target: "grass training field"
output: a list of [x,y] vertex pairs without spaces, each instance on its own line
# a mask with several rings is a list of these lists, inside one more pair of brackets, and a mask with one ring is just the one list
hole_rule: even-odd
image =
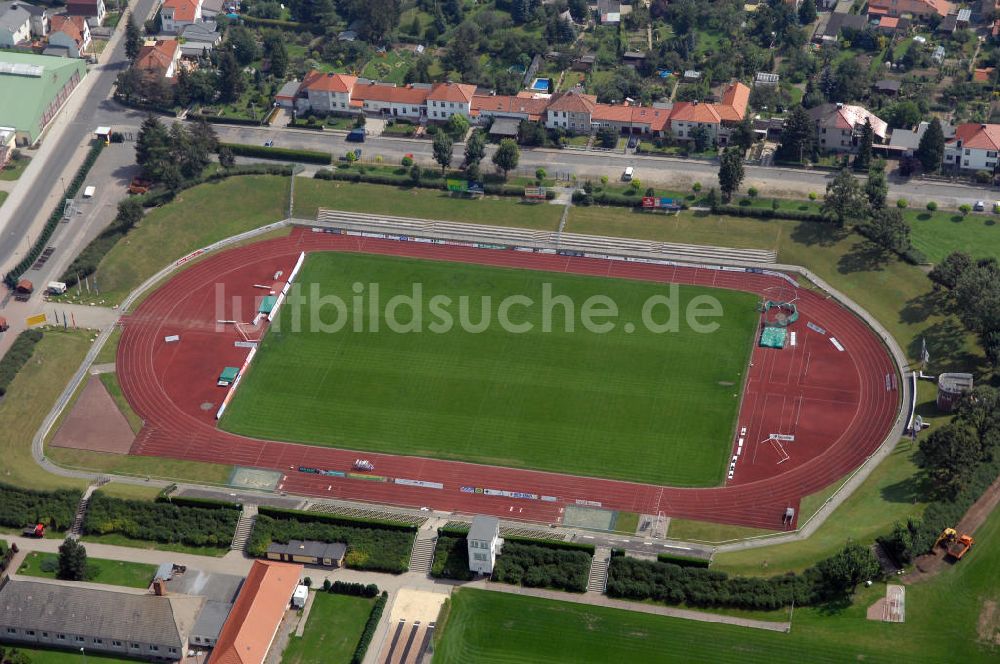
[[[710,486],[721,480],[739,402],[738,397],[756,327],[755,297],[746,293],[696,287],[679,288],[680,332],[656,333],[641,324],[643,304],[653,295],[667,295],[670,285],[377,256],[328,253],[309,256],[298,279],[305,291],[319,283],[322,295],[339,294],[350,304],[354,282],[380,284],[379,332],[352,332],[353,320],[337,333],[290,331],[293,310],[286,304],[220,424],[226,430],[251,436],[383,452],[408,454],[678,485]],[[415,283],[423,284],[422,333],[397,333],[388,330],[385,305],[395,294],[410,294]],[[699,334],[685,326],[683,312],[696,295],[710,295],[719,301],[723,312],[716,332]],[[580,320],[584,302],[596,293],[610,297],[620,310],[613,330],[603,334],[585,330]],[[551,296],[567,295],[575,308],[574,331],[565,331],[565,307],[553,307],[551,332],[543,332],[542,283],[551,283]],[[516,294],[532,298],[536,304],[511,308],[511,323],[533,323],[534,330],[520,334],[505,332],[497,321],[502,298]],[[435,294],[451,296],[455,327],[448,333],[433,333],[431,325],[441,320],[427,304]],[[467,321],[482,322],[483,296],[491,296],[489,326],[477,334],[462,329],[459,297],[469,297]],[[329,325],[337,319],[336,308],[326,306],[320,319]],[[315,311],[307,304],[300,315],[304,330]],[[410,312],[404,308],[395,320],[411,323]],[[666,307],[658,307],[656,321],[666,320]],[[627,334],[628,322],[635,322],[635,332]],[[368,330],[369,312],[360,317]]]
[[374,604],[375,599],[334,594],[317,590],[302,637],[290,636],[282,658],[282,664],[349,664]]

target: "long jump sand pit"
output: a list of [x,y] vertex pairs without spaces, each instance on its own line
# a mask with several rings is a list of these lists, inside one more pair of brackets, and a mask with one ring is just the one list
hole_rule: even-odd
[[127,454],[133,442],[135,436],[128,422],[117,406],[98,376],[90,376],[82,392],[51,442],[52,446],[108,453]]

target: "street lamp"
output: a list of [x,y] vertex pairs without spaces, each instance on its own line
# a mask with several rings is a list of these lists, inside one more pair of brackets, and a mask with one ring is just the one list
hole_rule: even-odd
[[80,647],[80,651],[83,659],[84,664],[86,664],[86,660],[87,661],[84,647]]

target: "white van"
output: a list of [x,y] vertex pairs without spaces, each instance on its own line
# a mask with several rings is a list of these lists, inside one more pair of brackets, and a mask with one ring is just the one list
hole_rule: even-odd
[[83,194],[84,198],[92,198],[96,191],[96,186],[87,186],[84,190]]
[[622,181],[631,181],[633,177],[634,171],[634,167],[628,166],[625,170],[622,176]]

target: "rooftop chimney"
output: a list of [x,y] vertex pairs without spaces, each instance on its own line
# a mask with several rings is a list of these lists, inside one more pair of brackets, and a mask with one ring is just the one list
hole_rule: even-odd
[[161,579],[155,579],[153,583],[153,588],[155,596],[167,596],[167,591],[166,582]]

